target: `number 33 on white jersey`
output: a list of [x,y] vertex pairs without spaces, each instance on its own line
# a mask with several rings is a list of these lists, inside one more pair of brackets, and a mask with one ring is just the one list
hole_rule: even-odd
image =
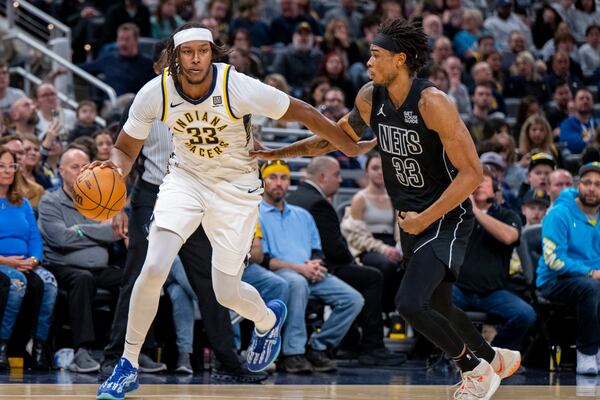
[[206,95],[198,99],[189,98],[174,82],[166,67],[161,75],[148,82],[138,93],[130,109],[128,119],[123,129],[129,135],[137,139],[146,139],[154,119],[162,120],[169,128],[172,135],[175,149],[175,162],[181,167],[200,176],[209,175],[222,178],[233,179],[239,175],[257,171],[257,161],[248,155],[253,146],[251,127],[251,114],[258,114],[274,119],[280,119],[288,109],[290,100],[287,94],[246,75],[239,73],[230,64],[212,63],[213,79]]

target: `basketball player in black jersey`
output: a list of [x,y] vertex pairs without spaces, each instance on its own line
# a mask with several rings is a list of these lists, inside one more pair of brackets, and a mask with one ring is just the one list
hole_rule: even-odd
[[[474,222],[469,196],[482,181],[482,168],[470,135],[450,98],[428,81],[415,78],[416,72],[427,62],[427,38],[420,27],[396,20],[385,23],[371,44],[372,55],[367,64],[372,81],[364,86],[358,93],[353,110],[338,122],[338,126],[357,141],[371,127],[377,139],[377,149],[381,155],[386,188],[399,215],[398,222],[401,229],[401,243],[408,266],[395,301],[399,310],[411,325],[444,351],[455,361],[463,373],[463,381],[455,395],[456,399],[490,399],[497,389],[502,378],[512,375],[520,365],[520,354],[509,350],[492,348],[477,331],[463,311],[452,305],[452,282],[457,278]],[[322,154],[336,149],[327,142],[317,137],[312,137],[280,149],[256,151],[255,156],[268,159]]]

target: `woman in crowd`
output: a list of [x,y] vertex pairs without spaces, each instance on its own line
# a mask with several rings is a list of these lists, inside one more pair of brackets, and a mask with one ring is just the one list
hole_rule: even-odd
[[22,197],[21,190],[24,179],[20,173],[16,156],[5,147],[0,147],[0,273],[11,280],[0,328],[0,369],[8,370],[8,341],[11,337],[15,323],[25,298],[30,299],[27,303],[32,305],[33,336],[32,359],[30,366],[34,369],[47,370],[50,366],[46,353],[47,349],[45,344],[48,337],[57,291],[57,284],[53,275],[41,266],[43,248],[41,236],[39,232],[32,208],[28,200]]

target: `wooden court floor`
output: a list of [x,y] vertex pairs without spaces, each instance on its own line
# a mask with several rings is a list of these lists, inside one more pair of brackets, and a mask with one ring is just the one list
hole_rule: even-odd
[[[361,400],[422,399],[452,399],[453,388],[445,386],[381,385],[157,385],[145,384],[137,391],[130,395],[126,399],[166,399],[191,400],[195,399],[240,400],[248,399],[265,400],[335,399]],[[0,399],[93,399],[98,385],[81,384],[1,384],[0,389]],[[564,386],[516,386],[507,385],[500,387],[493,400],[511,400],[520,399],[535,400],[558,399],[582,399],[587,398],[600,399],[600,387],[592,386],[586,387]]]

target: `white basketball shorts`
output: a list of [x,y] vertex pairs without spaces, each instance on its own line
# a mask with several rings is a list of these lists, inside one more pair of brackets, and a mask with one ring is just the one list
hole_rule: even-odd
[[185,241],[202,225],[212,245],[212,266],[221,272],[231,275],[238,274],[250,249],[256,228],[262,191],[262,185],[257,173],[243,175],[230,181],[209,177],[199,177],[179,167],[170,166],[170,172],[165,178],[160,188],[154,211],[154,223],[160,228],[170,230],[177,234]]

